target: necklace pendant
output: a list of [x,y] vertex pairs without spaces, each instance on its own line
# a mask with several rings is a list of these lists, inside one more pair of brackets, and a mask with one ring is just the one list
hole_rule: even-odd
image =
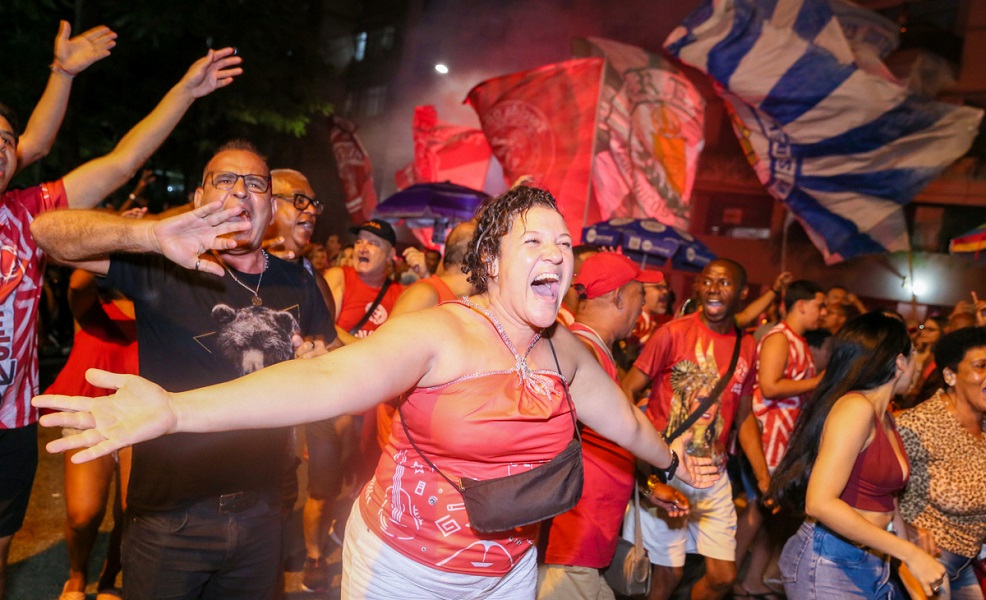
[[262,306],[263,302],[261,298],[259,296],[255,295],[251,300],[252,305],[256,307]]

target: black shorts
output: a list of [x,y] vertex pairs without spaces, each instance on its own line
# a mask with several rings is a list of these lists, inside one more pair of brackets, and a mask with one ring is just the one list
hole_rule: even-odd
[[0,537],[10,536],[17,532],[23,524],[38,463],[37,423],[25,427],[12,429],[0,429]]

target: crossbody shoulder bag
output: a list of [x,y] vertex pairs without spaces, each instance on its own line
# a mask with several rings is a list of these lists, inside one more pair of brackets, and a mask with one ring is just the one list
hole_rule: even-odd
[[[567,384],[562,376],[562,382],[574,429],[574,437],[561,452],[547,462],[533,469],[512,475],[483,480],[462,477],[455,481],[438,468],[416,445],[406,425],[401,408],[398,409],[404,433],[414,449],[427,464],[458,490],[462,496],[472,529],[482,533],[500,532],[539,522],[570,510],[581,498],[583,483],[583,470],[581,438],[575,416],[575,411]],[[561,370],[550,338],[549,343],[561,378]]]

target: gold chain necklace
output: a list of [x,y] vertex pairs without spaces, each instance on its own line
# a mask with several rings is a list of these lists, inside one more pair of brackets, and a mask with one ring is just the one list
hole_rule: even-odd
[[238,279],[233,272],[218,254],[214,253],[216,257],[235,282],[248,291],[253,295],[251,301],[252,305],[257,307],[262,306],[263,302],[261,297],[259,296],[259,292],[264,274],[269,266],[269,256],[263,249],[262,251],[264,258],[264,268],[261,272],[255,289],[251,288]]

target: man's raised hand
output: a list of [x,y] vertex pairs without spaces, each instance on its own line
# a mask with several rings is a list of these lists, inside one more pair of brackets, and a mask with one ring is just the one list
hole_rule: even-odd
[[224,210],[222,201],[215,201],[189,211],[155,223],[152,228],[155,246],[161,254],[177,264],[186,268],[223,276],[225,271],[222,266],[210,260],[201,260],[200,255],[213,250],[221,251],[235,248],[237,244],[235,240],[221,236],[249,229],[251,224],[246,220],[230,220],[242,213],[242,207],[236,206]]
[[218,50],[209,50],[206,56],[193,63],[181,81],[193,98],[200,98],[232,83],[234,77],[240,75],[243,71],[238,65],[242,62],[242,58],[235,55],[236,51],[232,46]]
[[71,32],[71,27],[68,22],[63,20],[60,24],[54,47],[54,55],[55,65],[70,75],[76,75],[98,61],[108,56],[111,50],[116,44],[117,34],[105,26],[99,26],[91,29],[77,36],[70,38]]

